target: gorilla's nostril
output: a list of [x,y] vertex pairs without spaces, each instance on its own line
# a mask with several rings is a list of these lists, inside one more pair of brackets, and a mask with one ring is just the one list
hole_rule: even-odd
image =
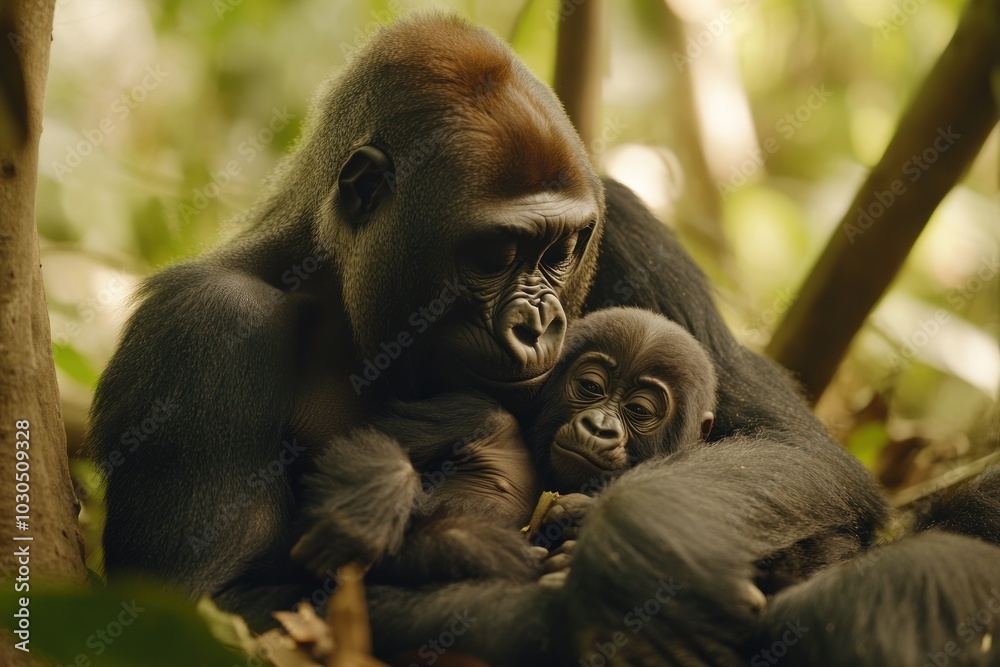
[[616,420],[607,418],[599,413],[593,413],[589,412],[581,415],[580,420],[582,425],[588,434],[609,443],[616,444],[621,438],[621,432]]
[[565,318],[561,305],[554,294],[549,293],[546,298],[542,298],[537,307],[527,298],[518,298],[511,301],[501,312],[495,320],[496,340],[518,368],[517,372],[529,372],[540,373],[551,369],[558,359],[565,330]]
[[522,344],[528,347],[534,347],[537,343],[540,336],[533,328],[525,325],[518,325],[513,328],[514,337]]

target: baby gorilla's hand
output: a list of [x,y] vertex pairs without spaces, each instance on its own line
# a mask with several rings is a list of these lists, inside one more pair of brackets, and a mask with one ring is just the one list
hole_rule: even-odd
[[568,571],[570,566],[573,551],[577,543],[576,540],[567,540],[561,544],[558,548],[548,554],[542,565],[546,574]]
[[578,493],[563,495],[555,495],[530,538],[532,544],[545,548],[551,552],[555,552],[564,542],[576,539],[580,528],[584,523],[587,512],[594,502],[592,497]]

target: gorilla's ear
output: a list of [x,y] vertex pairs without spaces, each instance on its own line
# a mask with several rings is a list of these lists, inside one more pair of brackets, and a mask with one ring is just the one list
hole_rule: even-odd
[[705,411],[702,416],[701,429],[701,434],[703,439],[707,439],[714,424],[715,414],[711,411]]
[[353,152],[341,169],[338,179],[339,197],[345,213],[352,224],[361,224],[374,212],[391,191],[395,176],[393,163],[388,154],[370,145],[364,145]]

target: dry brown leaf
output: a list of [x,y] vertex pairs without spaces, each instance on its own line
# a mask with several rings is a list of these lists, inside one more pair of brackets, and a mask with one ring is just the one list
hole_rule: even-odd
[[[358,565],[351,563],[338,570],[338,589],[330,600],[328,608],[328,624],[334,647],[334,658],[339,653],[355,653],[363,655],[371,655],[371,640],[365,595],[362,581],[365,572]],[[329,665],[340,664],[331,659]]]
[[528,525],[521,529],[523,534],[529,538],[537,531],[542,521],[549,510],[559,497],[559,493],[547,491],[542,493],[530,520]]
[[316,658],[325,659],[333,650],[333,639],[326,621],[319,616],[310,604],[304,602],[299,605],[295,611],[282,611],[274,612],[273,615],[281,624],[290,637],[299,644],[311,645],[310,653]]

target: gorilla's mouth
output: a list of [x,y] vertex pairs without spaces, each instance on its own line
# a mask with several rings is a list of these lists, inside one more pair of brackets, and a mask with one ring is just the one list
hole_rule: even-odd
[[552,372],[551,368],[538,374],[532,376],[521,378],[505,379],[490,377],[476,371],[467,367],[466,371],[480,385],[491,388],[502,389],[507,391],[514,390],[535,388],[543,383]]
[[550,449],[553,456],[564,460],[568,460],[573,463],[578,465],[582,465],[594,472],[600,473],[613,472],[614,469],[594,461],[585,455],[574,449],[571,449],[563,445],[557,440],[553,440]]

